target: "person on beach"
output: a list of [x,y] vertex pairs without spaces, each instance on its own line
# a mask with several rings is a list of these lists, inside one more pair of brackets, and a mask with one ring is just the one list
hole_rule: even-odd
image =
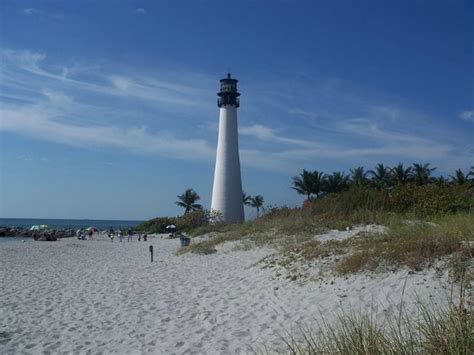
[[129,228],[128,231],[128,239],[127,237],[128,242],[131,242],[132,240],[132,233],[133,233],[131,228]]
[[111,226],[108,233],[108,237],[111,239],[112,243],[115,235],[115,233],[112,227]]
[[89,240],[93,240],[93,233],[92,229],[89,229],[88,233],[89,239]]
[[139,232],[138,237],[138,241],[141,241],[141,235]]
[[123,241],[123,235],[121,230],[119,230],[118,235],[120,243],[121,242]]
[[146,232],[143,236],[143,241],[146,242],[147,240],[147,236]]

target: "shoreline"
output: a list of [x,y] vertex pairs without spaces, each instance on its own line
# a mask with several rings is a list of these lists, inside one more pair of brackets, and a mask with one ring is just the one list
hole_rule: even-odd
[[143,222],[138,220],[111,220],[89,219],[60,219],[38,218],[0,218],[0,228],[9,228],[13,229],[17,228],[28,229],[34,225],[40,225],[44,224],[48,225],[51,229],[62,230],[68,229],[75,230],[82,228],[86,228],[93,226],[100,230],[107,230],[111,227],[115,229],[122,228],[133,228]]

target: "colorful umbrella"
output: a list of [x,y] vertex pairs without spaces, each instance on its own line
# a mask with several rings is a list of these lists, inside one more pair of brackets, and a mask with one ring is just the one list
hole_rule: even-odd
[[29,229],[32,230],[36,230],[49,229],[49,226],[45,224],[40,224],[42,225],[34,225]]
[[90,227],[89,227],[85,230],[89,231],[96,232],[98,231],[98,229],[92,226]]

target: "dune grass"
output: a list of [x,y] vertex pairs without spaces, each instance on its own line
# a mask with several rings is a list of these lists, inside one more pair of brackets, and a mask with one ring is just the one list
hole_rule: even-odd
[[383,317],[383,321],[377,321],[374,313],[364,311],[345,313],[340,313],[334,323],[329,323],[322,315],[322,321],[317,323],[317,331],[301,331],[297,340],[295,336],[290,334],[282,338],[287,347],[285,354],[365,354],[454,354],[465,355],[474,353],[474,305],[471,291],[472,281],[467,274],[469,269],[463,268],[460,273],[458,296],[452,294],[446,306],[423,302],[418,300],[412,309],[408,309],[403,300],[405,289],[404,285],[398,309]]
[[225,225],[221,224],[208,225],[204,225],[190,231],[190,235],[195,236],[207,235],[206,239],[193,243],[183,252],[206,253],[214,251],[217,245],[229,241],[234,241],[238,240],[245,241],[247,245],[252,244],[258,246],[266,245],[281,246],[299,245],[304,241],[308,240],[314,235],[322,232],[326,229],[323,223],[309,211],[304,211],[299,209],[281,208],[274,211],[258,219],[240,224]]
[[460,242],[474,240],[474,216],[470,214],[455,214],[437,218],[434,222],[412,221],[400,219],[391,221],[387,232],[383,234],[368,235],[353,239],[352,252],[337,265],[337,271],[343,274],[357,272],[363,269],[373,270],[382,265],[406,266],[417,271],[438,258],[460,251]]
[[[440,258],[452,255],[451,267],[454,272],[461,265],[459,260],[473,257],[468,250],[460,251],[460,241],[474,241],[474,213],[459,213],[430,218],[429,220],[417,220],[408,215],[402,216],[391,213],[373,215],[374,221],[388,227],[386,232],[377,234],[360,233],[356,236],[345,240],[320,242],[313,237],[335,226],[326,220],[307,211],[298,209],[280,209],[257,220],[237,225],[217,225],[209,227],[213,230],[205,240],[193,242],[189,248],[180,251],[207,254],[214,253],[219,244],[230,241],[241,241],[247,250],[253,246],[269,245],[276,248],[284,259],[309,261],[336,255],[339,260],[335,266],[336,273],[345,274],[354,273],[364,270],[373,271],[379,269],[406,267],[415,270],[419,270]],[[340,219],[337,223],[342,229],[349,225],[347,220]],[[197,235],[204,230],[193,231]]]
[[361,313],[341,314],[333,325],[324,322],[318,326],[319,331],[315,332],[303,331],[298,340],[291,335],[283,339],[287,347],[285,354],[407,354],[474,354],[474,318],[471,306],[464,308],[452,303],[445,309],[440,309],[432,305],[418,303],[416,312],[418,316],[414,317],[404,310],[391,317],[386,317],[385,323],[377,322],[373,314]]
[[[459,251],[459,242],[474,240],[474,190],[466,186],[443,186],[410,186],[398,187],[392,191],[357,188],[336,194],[331,194],[312,202],[304,209],[283,207],[270,209],[261,217],[249,222],[234,225],[202,224],[188,231],[195,236],[207,234],[207,238],[195,242],[183,252],[204,253],[214,253],[219,244],[229,241],[242,241],[247,249],[253,246],[269,245],[276,248],[281,254],[310,261],[334,255],[345,256],[336,266],[336,271],[342,274],[357,272],[364,269],[372,271],[384,266],[395,267],[405,266],[415,270],[419,270],[437,259]],[[342,241],[318,242],[314,237],[330,229],[344,230],[351,225],[377,224],[387,226],[389,232],[376,234],[364,234]]]

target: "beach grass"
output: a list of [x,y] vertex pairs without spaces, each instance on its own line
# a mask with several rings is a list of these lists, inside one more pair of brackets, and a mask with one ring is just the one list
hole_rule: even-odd
[[331,323],[321,314],[321,320],[317,322],[317,331],[311,330],[302,330],[296,339],[295,335],[289,334],[282,338],[287,347],[285,354],[401,354],[454,354],[465,355],[474,353],[474,313],[471,290],[472,280],[467,274],[468,268],[461,268],[458,280],[454,280],[459,286],[457,295],[452,292],[445,307],[432,302],[427,303],[418,298],[413,308],[409,309],[403,299],[405,293],[406,279],[403,287],[399,305],[387,313],[383,320],[377,320],[375,311],[352,311],[339,313],[335,320]]
[[[361,233],[344,240],[331,240],[322,242],[314,238],[319,234],[323,233],[334,225],[307,210],[282,208],[251,222],[234,225],[223,225],[211,226],[212,230],[204,240],[193,242],[191,246],[180,252],[206,253],[215,253],[217,245],[230,241],[242,241],[248,249],[252,246],[270,245],[275,248],[285,257],[301,257],[308,261],[335,255],[341,256],[341,260],[335,265],[335,270],[341,274],[355,273],[364,270],[372,271],[385,267],[407,267],[415,270],[419,270],[444,256],[452,255],[452,270],[460,265],[457,260],[468,251],[460,249],[460,242],[474,240],[474,214],[463,212],[433,217],[429,219],[415,219],[409,214],[404,216],[391,213],[379,214],[374,221],[387,227],[383,232]],[[339,220],[337,224],[342,229],[351,226],[347,220]],[[202,227],[194,233],[198,234],[204,231]]]
[[415,270],[419,270],[441,257],[455,253],[467,253],[460,248],[460,242],[474,240],[474,216],[470,214],[453,214],[438,218],[430,222],[415,220],[415,221],[399,219],[390,221],[387,232],[379,234],[369,234],[353,239],[351,247],[352,252],[339,263],[336,268],[341,274],[358,272],[363,269],[374,270],[383,264],[408,267]]
[[418,302],[416,309],[416,317],[409,315],[407,311],[401,308],[399,313],[386,318],[383,323],[377,321],[372,313],[341,313],[333,324],[323,321],[318,326],[318,331],[301,331],[297,339],[293,334],[283,338],[287,348],[285,354],[405,354],[474,354],[474,318],[471,306],[464,308],[452,303],[444,309]]

